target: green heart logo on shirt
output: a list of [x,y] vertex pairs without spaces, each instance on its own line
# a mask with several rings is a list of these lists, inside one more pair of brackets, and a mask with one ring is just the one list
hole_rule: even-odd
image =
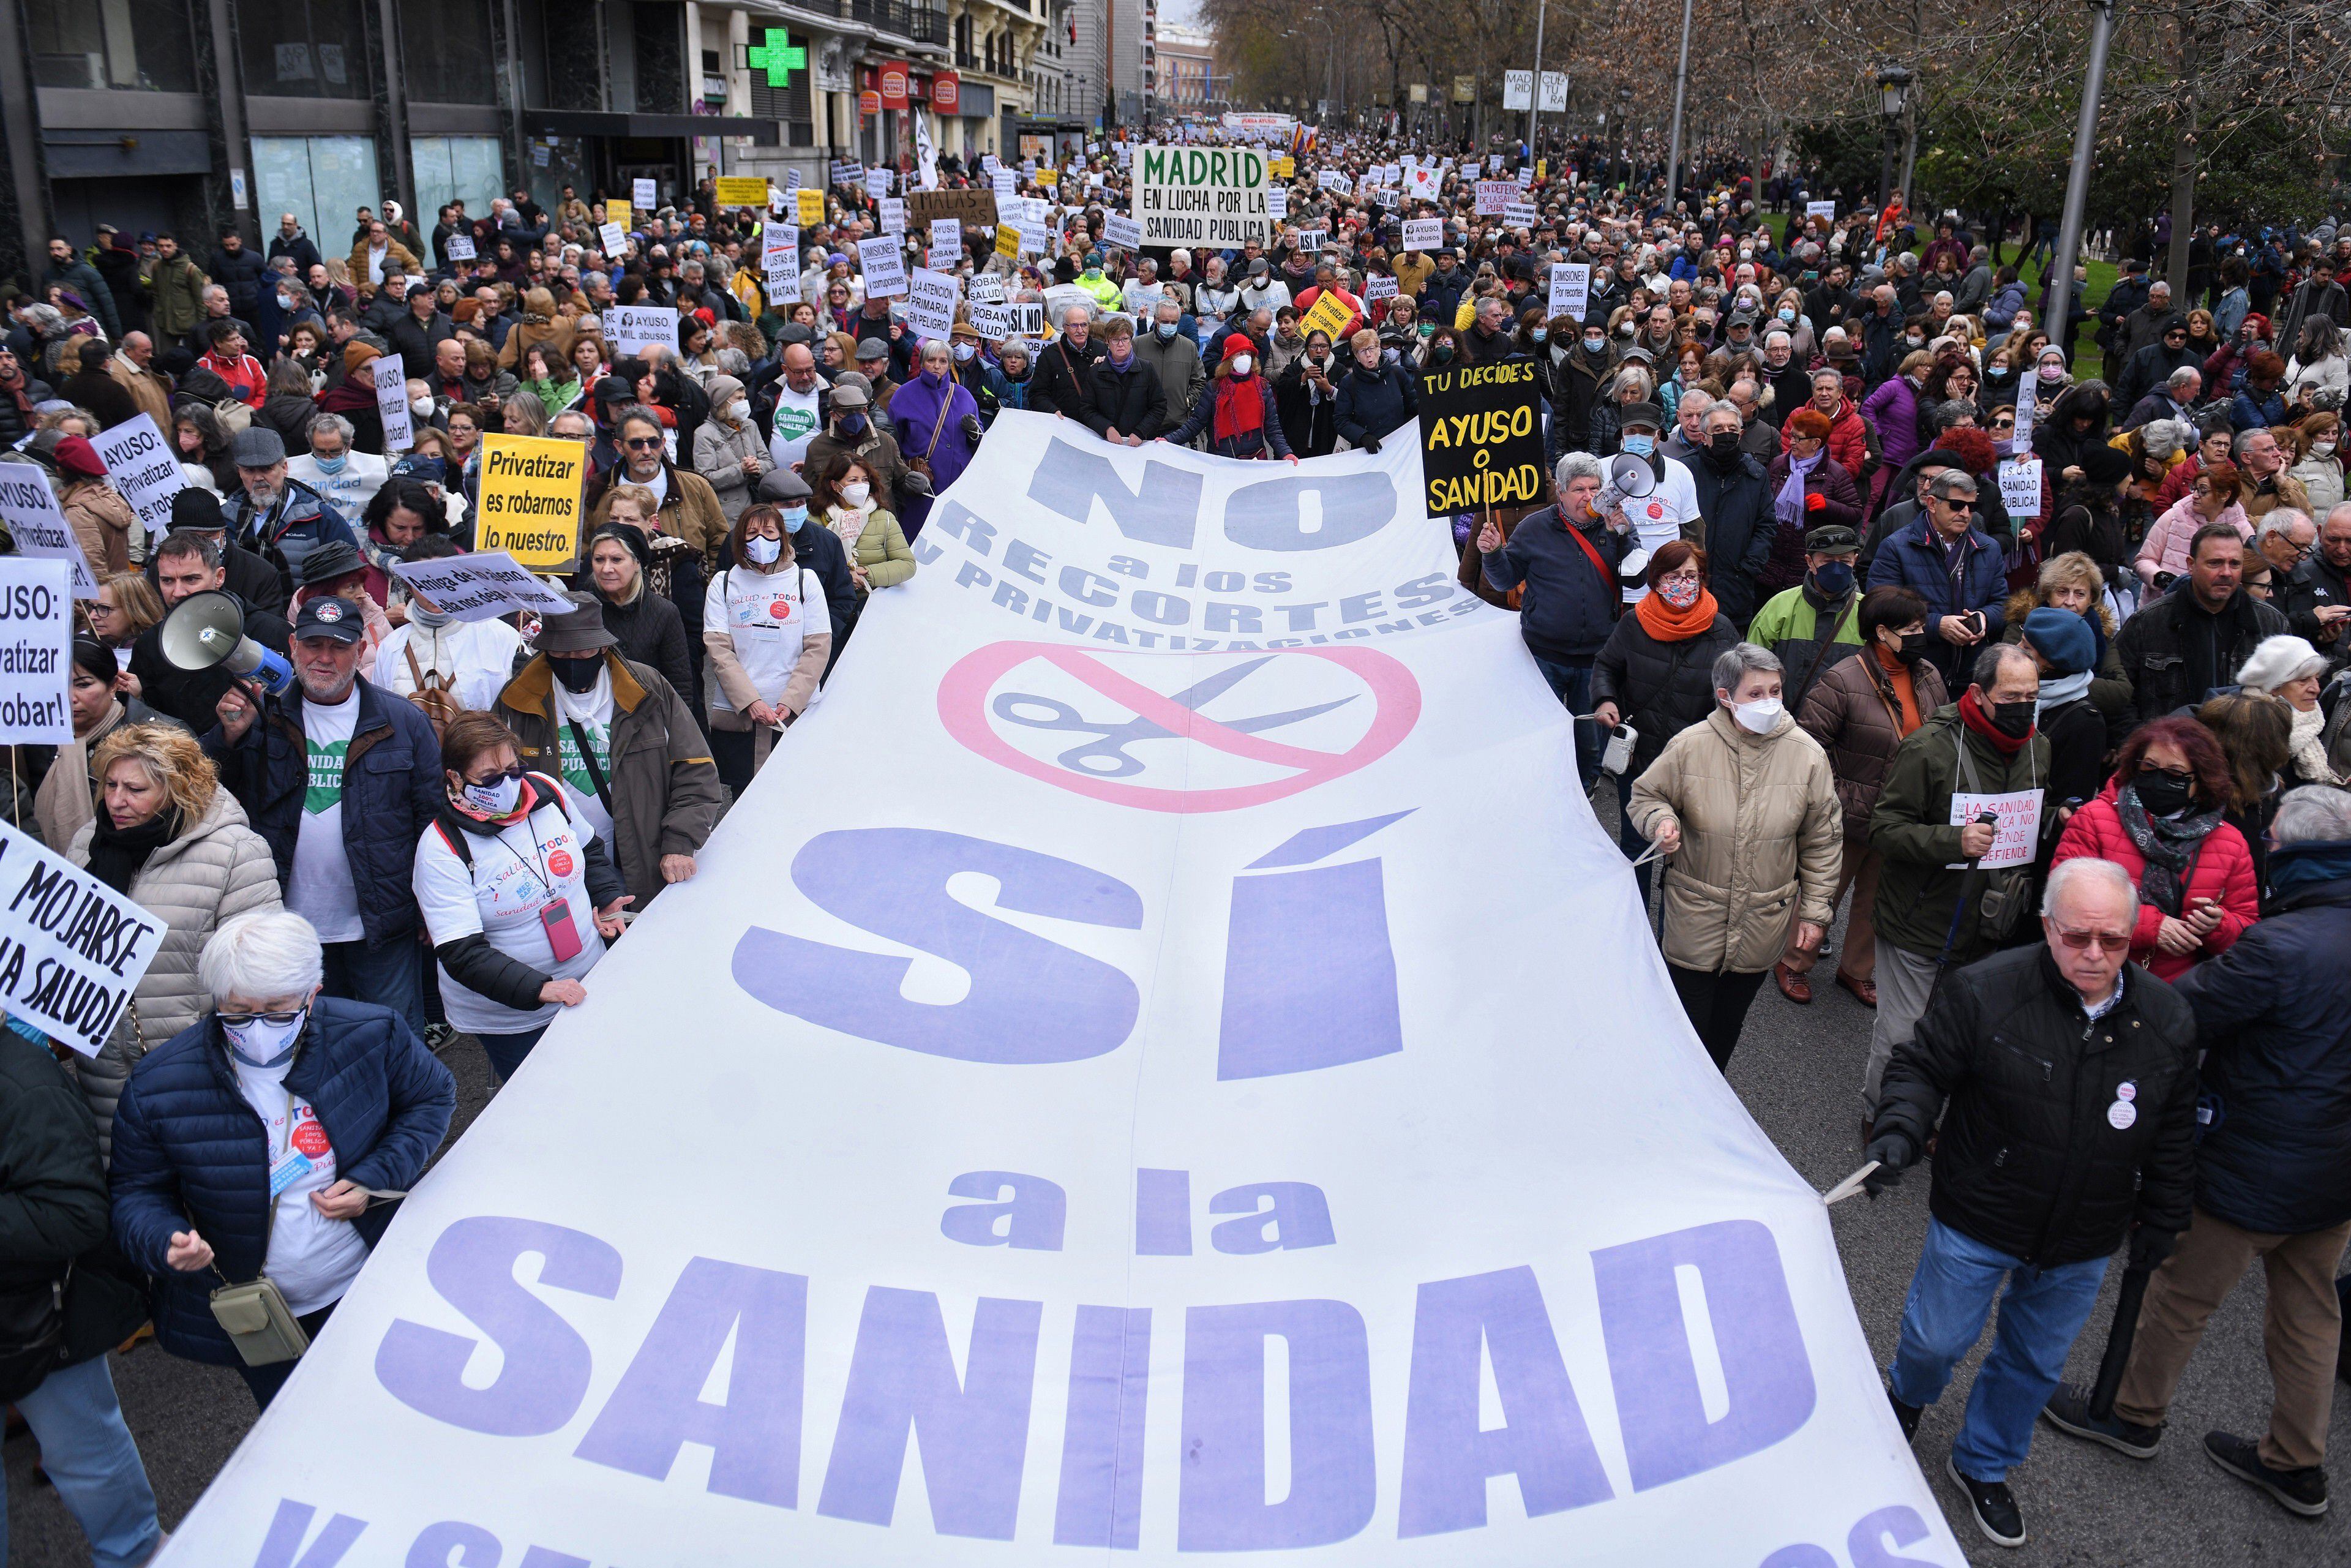
[[308,741],[308,781],[304,801],[304,814],[319,814],[336,806],[341,794],[349,739],[324,744],[313,739]]

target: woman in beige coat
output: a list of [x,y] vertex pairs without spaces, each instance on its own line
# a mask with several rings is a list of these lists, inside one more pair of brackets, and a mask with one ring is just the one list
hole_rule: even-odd
[[1782,704],[1782,666],[1771,652],[1743,642],[1718,655],[1711,673],[1717,706],[1706,720],[1678,732],[1633,787],[1627,810],[1635,827],[1669,860],[1663,882],[1664,951],[1675,988],[1696,1031],[1718,1067],[1726,1070],[1751,1002],[1786,942],[1793,912],[1799,945],[1816,950],[1831,919],[1840,862],[1841,814],[1828,757]]
[[272,854],[193,737],[177,727],[144,724],[117,727],[98,745],[93,766],[104,791],[99,815],[76,833],[68,858],[164,921],[166,928],[159,948],[116,1029],[96,1058],[77,1062],[80,1086],[97,1124],[101,1153],[110,1156],[112,1113],[132,1069],[142,1056],[196,1022],[213,1005],[197,975],[198,957],[218,927],[243,914],[280,908],[280,893]]

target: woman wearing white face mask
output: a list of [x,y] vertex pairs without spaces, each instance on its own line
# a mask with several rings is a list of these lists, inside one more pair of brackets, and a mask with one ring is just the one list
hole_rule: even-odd
[[586,999],[580,982],[622,930],[622,912],[632,901],[603,840],[555,778],[521,769],[512,731],[492,713],[471,711],[454,716],[441,739],[446,798],[417,848],[412,882],[439,965],[442,995],[451,1025],[477,1038],[501,1082],[511,1077],[560,1010]]
[[306,1337],[314,1336],[357,1274],[403,1194],[440,1145],[455,1107],[454,1079],[393,1009],[320,996],[324,957],[316,932],[302,916],[274,909],[225,923],[204,945],[195,971],[214,1011],[148,1053],[134,1071],[116,1113],[111,1183],[113,1237],[131,1263],[157,1281],[154,1320],[162,1348],[194,1361],[236,1367],[265,1408],[296,1364],[278,1344],[265,1364],[246,1364],[243,1348],[211,1311],[211,1296],[220,1286],[269,1280]]
[[708,662],[705,681],[713,758],[721,779],[739,797],[766,758],[775,738],[815,700],[832,643],[832,626],[821,581],[798,562],[778,507],[760,502],[747,508],[729,535],[733,565],[713,576],[707,591],[702,636]]
[[694,467],[715,491],[726,519],[730,526],[756,497],[758,483],[775,465],[742,382],[732,375],[713,375],[707,385],[712,414],[696,428],[694,440]]
[[1782,667],[1773,653],[1743,642],[1725,651],[1713,662],[1714,710],[1704,722],[1681,730],[1632,787],[1627,818],[1668,859],[1663,880],[1663,948],[1677,994],[1711,1060],[1726,1071],[1750,1003],[1789,938],[1792,913],[1796,947],[1817,951],[1833,915],[1841,853],[1842,817],[1828,757],[1782,706]]
[[914,574],[917,565],[895,515],[875,504],[872,473],[858,458],[845,454],[834,455],[812,486],[812,499],[823,522],[841,541],[861,605],[871,591],[901,584]]

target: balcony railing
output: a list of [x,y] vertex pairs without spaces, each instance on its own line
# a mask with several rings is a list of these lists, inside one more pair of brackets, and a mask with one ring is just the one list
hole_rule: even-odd
[[833,0],[839,16],[843,19],[870,26],[882,32],[894,34],[918,43],[945,45],[948,38],[947,22],[944,13],[902,0]]

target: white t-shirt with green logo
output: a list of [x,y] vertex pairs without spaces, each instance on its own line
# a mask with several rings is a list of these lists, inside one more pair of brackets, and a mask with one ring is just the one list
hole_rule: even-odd
[[820,389],[813,388],[806,393],[794,392],[787,382],[778,382],[777,403],[773,413],[769,454],[779,468],[788,468],[803,461],[809,444],[820,424]]
[[323,943],[360,940],[365,934],[343,837],[342,809],[345,766],[360,702],[356,681],[343,703],[332,706],[305,700],[301,709],[309,769],[286,906],[310,921]]
[[593,828],[594,836],[611,836],[613,823],[597,790],[595,779],[581,756],[572,727],[575,722],[587,738],[598,768],[610,789],[612,778],[610,746],[616,708],[608,665],[600,668],[596,684],[586,693],[575,696],[559,681],[552,682],[556,706],[559,771],[576,805]]

